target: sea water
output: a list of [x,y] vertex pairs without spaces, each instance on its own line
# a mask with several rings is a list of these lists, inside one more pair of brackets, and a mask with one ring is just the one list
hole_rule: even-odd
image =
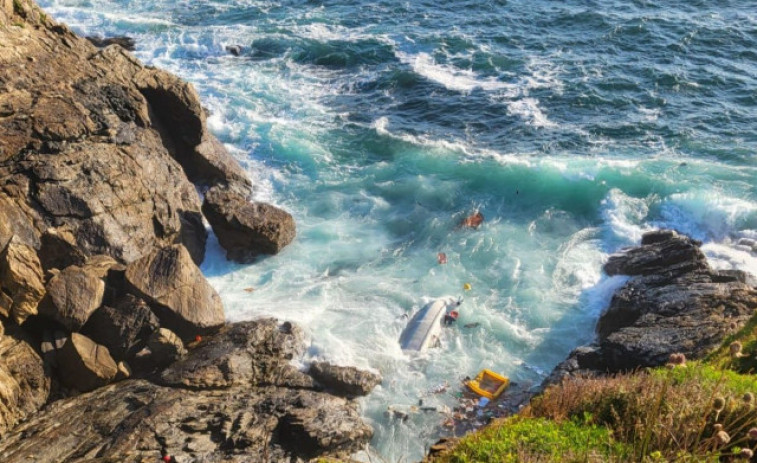
[[[254,197],[291,211],[297,222],[297,239],[280,254],[248,265],[230,264],[212,236],[202,269],[222,298],[230,321],[272,316],[302,324],[308,334],[309,349],[303,363],[317,359],[374,370],[384,377],[383,383],[360,404],[363,417],[375,427],[371,460],[416,461],[443,432],[439,413],[416,413],[403,422],[386,414],[387,407],[408,409],[420,400],[437,407],[454,407],[462,378],[488,367],[523,385],[538,384],[572,348],[592,340],[596,319],[623,278],[607,278],[600,269],[609,254],[638,242],[644,231],[669,226],[702,241],[713,266],[757,271],[757,261],[750,240],[757,239],[757,8],[752,0],[591,1],[503,0],[398,1],[256,0],[42,0],[42,7],[82,35],[127,35],[137,39],[136,55],[144,62],[170,70],[195,84],[210,114],[209,127],[247,170],[255,185]],[[457,326],[445,331],[441,346],[416,357],[404,354],[397,343],[406,318],[430,299],[447,294],[464,297]],[[457,228],[459,221],[477,209],[486,217],[478,230]],[[231,44],[243,47],[240,57],[224,51]],[[447,393],[430,392],[446,381]],[[439,252],[447,253],[447,264],[437,262]]]

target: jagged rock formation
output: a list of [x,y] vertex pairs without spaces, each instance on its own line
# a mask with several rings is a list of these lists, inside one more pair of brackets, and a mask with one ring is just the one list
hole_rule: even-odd
[[[170,452],[179,461],[280,461],[351,452],[370,439],[371,429],[359,419],[354,402],[321,392],[313,379],[288,363],[302,348],[298,328],[269,321],[234,325],[212,338],[226,323],[220,299],[196,266],[204,259],[206,236],[198,190],[211,191],[233,202],[236,211],[257,213],[245,241],[235,240],[229,255],[253,256],[277,252],[294,238],[293,217],[275,207],[248,202],[251,185],[244,171],[207,129],[205,113],[193,86],[166,72],[143,66],[118,44],[99,49],[49,18],[30,0],[0,0],[0,462],[141,461],[157,459]],[[207,217],[220,236],[229,226],[227,217]]]
[[372,391],[382,380],[381,376],[377,374],[360,370],[354,367],[346,367],[333,365],[327,362],[313,362],[310,366],[309,374],[318,382],[331,392],[337,395],[345,397],[356,397],[366,395]]
[[4,335],[0,335],[0,437],[20,422],[32,416],[47,402],[51,386],[51,380],[45,371],[42,359],[34,347],[35,341],[18,327],[10,325]]
[[312,379],[290,366],[286,360],[300,354],[304,348],[301,329],[267,319],[231,325],[224,332],[206,339],[184,360],[172,366],[161,375],[160,385],[141,380],[128,380],[98,389],[93,392],[54,403],[42,414],[32,417],[0,441],[0,462],[53,461],[79,462],[108,460],[127,462],[157,461],[164,455],[171,455],[178,461],[236,462],[261,461],[291,461],[297,458],[308,459],[327,452],[334,455],[354,453],[371,438],[372,431],[360,418],[353,402],[314,390]]
[[720,345],[727,335],[742,327],[752,316],[757,308],[757,289],[751,276],[740,271],[720,271],[711,269],[699,247],[701,243],[670,230],[661,230],[643,235],[641,246],[610,257],[604,269],[609,275],[622,274],[634,276],[615,293],[608,308],[599,319],[597,327],[598,339],[594,344],[575,349],[566,360],[556,368],[548,382],[554,382],[567,375],[627,371],[637,368],[665,365],[672,353],[682,353],[688,358],[701,358]]

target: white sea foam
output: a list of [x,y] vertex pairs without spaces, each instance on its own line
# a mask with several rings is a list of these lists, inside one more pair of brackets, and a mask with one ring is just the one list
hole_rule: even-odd
[[494,78],[482,78],[471,70],[461,69],[448,65],[436,63],[433,57],[427,53],[420,53],[413,55],[402,52],[396,52],[397,56],[403,63],[408,65],[418,74],[428,79],[443,85],[447,89],[464,93],[468,93],[478,88],[488,91],[499,90],[508,90],[513,96],[517,95],[517,88],[514,84],[500,81]]
[[655,227],[674,228],[697,239],[709,241],[721,241],[728,237],[732,232],[741,228],[749,220],[754,220],[757,216],[757,204],[748,200],[732,197],[716,190],[709,189],[673,194],[663,200],[661,207],[661,219],[654,222]]
[[511,114],[520,116],[528,122],[525,123],[538,127],[557,127],[557,125],[548,119],[539,106],[538,100],[534,98],[523,98],[521,99],[512,101],[508,103],[508,109]]
[[602,202],[601,211],[607,227],[612,234],[613,240],[619,243],[632,244],[640,242],[642,235],[651,228],[644,222],[649,213],[649,199],[634,198],[625,194],[621,190],[614,188],[609,191],[607,196]]

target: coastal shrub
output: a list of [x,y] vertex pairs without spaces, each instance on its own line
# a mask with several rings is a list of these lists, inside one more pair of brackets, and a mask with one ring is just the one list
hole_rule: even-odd
[[588,422],[609,428],[616,440],[626,443],[630,447],[635,461],[647,460],[654,461],[653,456],[658,455],[664,461],[705,461],[734,456],[744,450],[755,451],[757,442],[748,437],[749,430],[757,425],[757,412],[753,395],[757,388],[755,377],[694,362],[685,367],[666,368],[601,378],[584,378],[574,379],[548,389],[523,411],[524,416],[546,418],[557,421],[574,420],[578,417],[590,417]]
[[528,418],[520,416],[516,416],[495,421],[489,426],[478,432],[470,434],[461,439],[452,451],[439,457],[436,461],[455,463],[484,462],[560,462],[564,463],[579,462],[617,462],[628,461],[629,453],[625,445],[617,442],[612,438],[608,429],[592,424],[583,424],[580,419],[557,422],[542,418]]
[[[745,374],[754,374],[757,370],[757,317],[752,317],[743,328],[735,332],[725,339],[721,347],[706,358],[706,363],[711,365]],[[736,356],[731,351],[732,347],[736,342],[742,347]]]

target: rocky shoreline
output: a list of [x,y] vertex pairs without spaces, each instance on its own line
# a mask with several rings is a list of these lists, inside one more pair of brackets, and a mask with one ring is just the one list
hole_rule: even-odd
[[305,340],[299,327],[271,319],[226,325],[221,300],[197,267],[204,257],[208,222],[232,261],[247,262],[278,252],[295,238],[295,222],[285,210],[249,200],[253,186],[244,171],[207,129],[205,112],[193,87],[167,72],[143,66],[120,45],[77,37],[64,25],[54,22],[30,0],[1,0],[0,5],[0,305],[0,461],[80,462],[134,461],[302,461],[324,455],[348,455],[362,448],[371,439],[372,429],[360,419],[354,397],[368,393],[382,378],[353,368],[316,363],[308,375],[290,364],[304,352]]
[[609,306],[597,321],[597,340],[590,345],[577,348],[552,373],[544,385],[553,384],[572,376],[592,375],[634,371],[640,368],[662,366],[669,362],[672,354],[682,354],[689,359],[700,359],[712,352],[730,335],[741,329],[753,316],[757,307],[757,290],[754,277],[740,270],[712,270],[700,248],[701,243],[671,230],[660,230],[644,234],[640,245],[610,257],[603,269],[607,275],[626,275],[631,277],[613,296]]

